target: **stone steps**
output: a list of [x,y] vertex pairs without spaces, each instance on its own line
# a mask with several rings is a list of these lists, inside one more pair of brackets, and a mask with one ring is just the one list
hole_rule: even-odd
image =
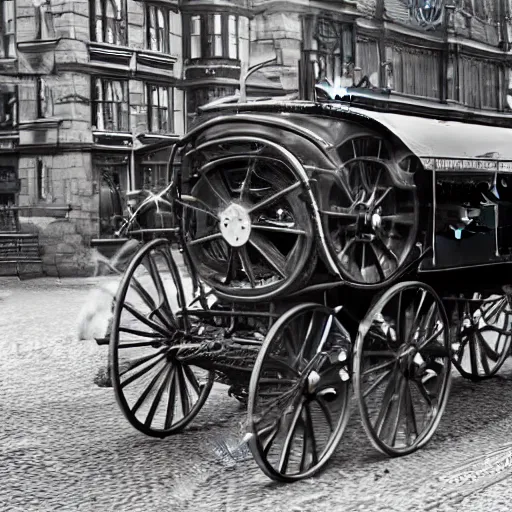
[[0,276],[6,276],[35,277],[43,274],[43,263],[41,258],[38,234],[6,232],[0,232]]

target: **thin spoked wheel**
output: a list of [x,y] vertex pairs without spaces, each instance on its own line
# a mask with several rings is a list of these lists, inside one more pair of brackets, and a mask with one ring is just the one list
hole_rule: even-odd
[[454,311],[454,335],[452,347],[454,365],[463,377],[476,381],[487,379],[494,376],[502,366],[509,354],[512,340],[511,324],[512,316],[510,297],[505,294],[487,294],[475,293],[471,299],[457,301]]
[[373,445],[381,452],[393,456],[408,454],[425,445],[432,437],[441,419],[449,395],[451,363],[449,341],[449,327],[443,304],[432,288],[420,282],[404,282],[391,287],[370,309],[360,326],[356,342],[353,374],[355,394],[358,401],[363,425]]
[[264,153],[263,149],[256,155],[233,155],[210,161],[197,170],[197,179],[189,195],[183,195],[178,199],[183,209],[184,240],[191,259],[200,276],[220,297],[242,301],[265,300],[283,293],[291,287],[297,287],[308,279],[314,267],[316,253],[312,252],[314,232],[307,204],[303,196],[304,190],[303,184],[290,165],[270,152]]
[[313,475],[325,465],[336,448],[343,434],[349,415],[349,370],[346,366],[350,358],[350,337],[336,317],[334,311],[321,305],[307,303],[292,308],[279,319],[269,332],[259,354],[251,376],[248,407],[249,445],[257,463],[267,476],[277,481],[296,481]]
[[110,355],[112,382],[117,401],[125,416],[134,427],[147,435],[162,438],[182,430],[197,414],[205,402],[213,384],[213,374],[180,361],[180,347],[190,339],[194,329],[186,312],[184,291],[178,269],[171,253],[169,240],[159,239],[144,245],[132,260],[123,277],[116,297],[110,343]]
[[414,168],[407,157],[397,162],[385,140],[375,136],[364,136],[350,140],[340,147],[339,153],[344,165],[340,172],[339,181],[332,187],[324,217],[324,228],[328,235],[335,262],[344,279],[358,284],[373,285],[389,281],[406,266],[417,239],[419,224],[419,203],[414,182]]

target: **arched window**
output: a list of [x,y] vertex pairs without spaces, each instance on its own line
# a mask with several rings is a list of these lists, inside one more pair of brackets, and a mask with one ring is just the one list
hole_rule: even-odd
[[125,0],[93,0],[95,16],[93,34],[95,41],[108,43],[118,45],[123,45],[127,44],[126,37],[126,19]]

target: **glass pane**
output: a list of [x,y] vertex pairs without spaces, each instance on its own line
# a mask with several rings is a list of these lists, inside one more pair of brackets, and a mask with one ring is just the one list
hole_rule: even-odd
[[220,15],[214,15],[214,34],[217,35],[221,35],[222,33],[222,16]]
[[191,35],[200,35],[201,31],[200,22],[200,16],[192,16],[191,19]]
[[215,38],[214,52],[214,56],[222,56],[223,54],[222,36],[220,35],[216,35]]
[[190,57],[193,59],[202,57],[201,56],[200,36],[198,35],[195,35],[191,36],[191,53]]

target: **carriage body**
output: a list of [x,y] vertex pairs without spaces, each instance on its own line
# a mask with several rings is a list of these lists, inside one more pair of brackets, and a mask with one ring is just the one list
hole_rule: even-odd
[[[167,189],[177,223],[177,236],[191,283],[184,284],[168,240],[157,239],[142,247],[129,263],[116,296],[110,340],[111,372],[118,402],[131,425],[150,436],[164,437],[183,429],[201,409],[215,380],[230,385],[230,391],[248,406],[247,440],[261,469],[272,479],[292,481],[311,476],[327,462],[340,440],[348,420],[351,383],[356,394],[364,427],[376,449],[393,456],[408,454],[425,445],[437,428],[447,402],[452,364],[466,377],[478,379],[494,376],[508,355],[511,343],[511,292],[501,267],[511,261],[512,229],[509,191],[512,186],[512,148],[508,142],[511,130],[488,121],[470,123],[442,118],[419,105],[404,112],[386,99],[353,95],[338,102],[272,101],[204,107],[195,125],[173,150],[169,169],[179,147],[182,162]],[[147,377],[145,384],[131,395],[126,389]]]
[[[328,273],[329,279],[342,281],[357,288],[383,288],[409,270],[427,273],[495,266],[510,261],[512,241],[511,209],[512,171],[512,151],[509,128],[457,121],[441,120],[430,117],[367,109],[350,102],[323,103],[266,101],[252,104],[206,108],[199,122],[189,135],[182,167],[182,191],[186,194],[202,193],[206,196],[197,198],[207,202],[211,187],[196,187],[205,161],[207,172],[216,179],[225,176],[227,202],[244,203],[237,194],[252,162],[257,162],[258,152],[253,148],[270,146],[268,154],[292,172],[288,183],[300,182],[301,200],[310,217],[305,236],[315,239],[313,244],[303,243],[300,250],[318,254],[321,264],[317,273]],[[201,269],[213,270],[220,275],[226,270],[220,261],[214,262],[195,251],[195,263],[201,276]],[[219,291],[234,300],[244,300],[244,283],[239,281],[239,288],[219,286]],[[186,219],[183,231],[186,243],[201,237]],[[293,279],[312,274],[298,272],[280,291],[281,297],[294,288]],[[251,295],[266,300],[271,297],[262,286],[262,293],[255,292]],[[306,265],[294,258],[289,263],[296,268]],[[215,197],[212,208],[221,207]],[[271,177],[273,164],[266,171]],[[274,209],[284,206],[277,201]],[[220,243],[212,240],[205,245]]]

